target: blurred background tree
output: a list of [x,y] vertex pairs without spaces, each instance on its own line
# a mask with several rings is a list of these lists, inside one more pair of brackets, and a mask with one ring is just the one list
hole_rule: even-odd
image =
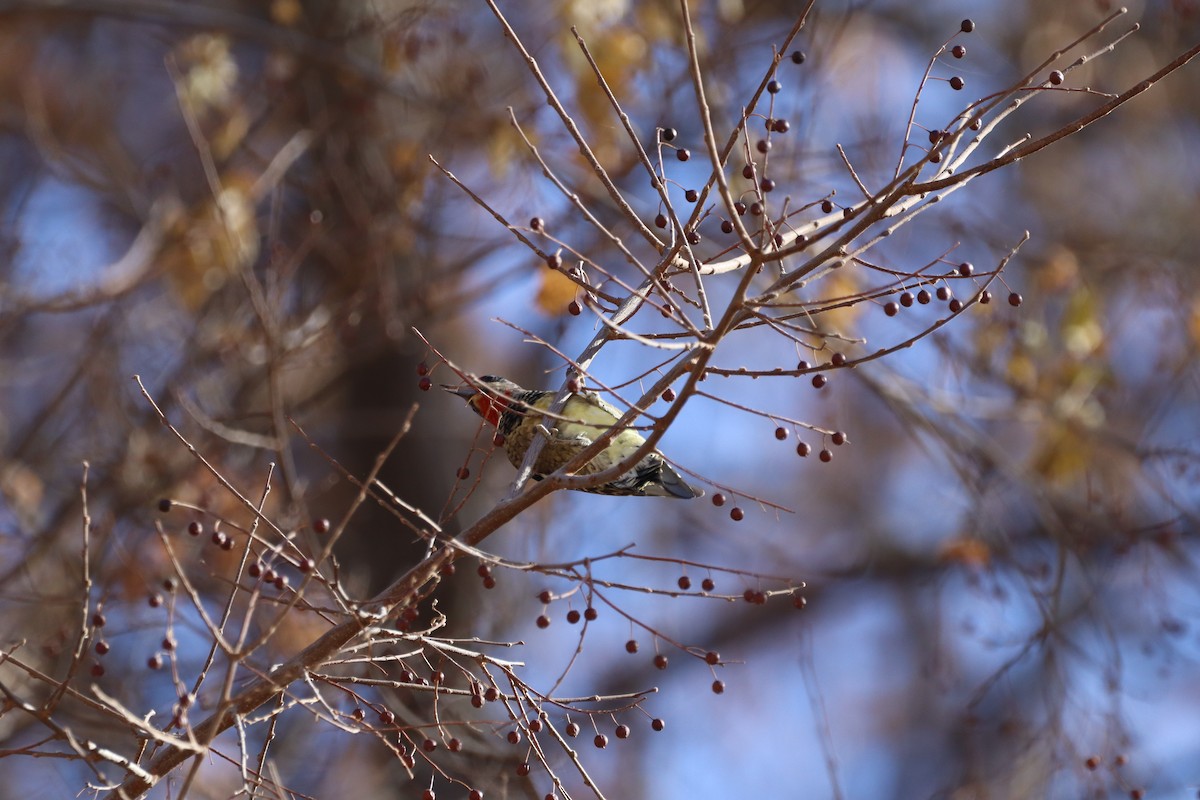
[[[184,684],[207,652],[206,628],[161,586],[174,571],[154,528],[161,521],[198,593],[219,610],[237,559],[209,541],[212,519],[252,519],[160,422],[130,377],[138,373],[169,419],[253,501],[277,464],[264,511],[299,542],[318,548],[313,519],[341,519],[358,492],[308,440],[361,478],[420,403],[379,479],[453,532],[485,513],[513,478],[502,458],[469,462],[478,422],[454,399],[420,392],[417,363],[434,361],[414,326],[465,369],[558,387],[562,362],[497,316],[574,356],[596,331],[595,317],[567,313],[576,293],[440,173],[430,154],[520,226],[539,216],[549,236],[585,254],[611,247],[542,177],[507,109],[558,173],[610,225],[622,221],[491,14],[479,3],[0,1],[0,358],[0,630],[28,670],[0,663],[0,797],[65,797],[101,780],[82,759],[25,757],[71,750],[65,731],[134,757],[135,736],[75,695],[51,704],[65,675],[83,695],[93,683],[138,715],[180,713],[172,678],[146,664],[177,652]],[[1033,236],[1003,273],[1024,304],[979,306],[905,352],[834,374],[827,388],[711,377],[705,389],[767,417],[696,398],[661,443],[680,465],[743,493],[741,522],[724,506],[553,493],[488,540],[487,551],[515,561],[562,563],[625,548],[670,559],[670,589],[684,560],[806,580],[806,612],[776,597],[765,605],[632,596],[619,604],[643,629],[601,603],[585,638],[562,618],[596,597],[539,602],[547,577],[505,570],[489,590],[469,562],[435,592],[448,636],[528,643],[505,656],[528,663],[530,685],[588,696],[660,687],[641,717],[595,720],[605,731],[628,722],[633,736],[593,751],[587,723],[578,750],[607,797],[843,796],[890,797],[1170,796],[1200,785],[1196,592],[1200,199],[1200,98],[1193,64],[1086,131],[971,185],[873,251],[872,260],[912,269],[941,255],[993,269],[1028,229]],[[970,100],[1000,90],[1111,11],[1107,2],[883,2],[818,4],[779,74],[772,115],[791,123],[772,143],[772,175],[796,202],[860,200],[835,145],[871,187],[890,180],[925,63],[968,16],[978,25],[961,60],[942,59],[923,91],[918,121],[941,125]],[[570,1],[504,7],[610,175],[649,226],[660,209],[656,194],[568,28],[577,26],[647,149],[668,126],[696,158],[670,167],[676,205],[710,174],[677,4]],[[418,761],[414,777],[381,738],[354,737],[301,712],[280,728],[259,771],[298,796],[420,797],[437,766],[494,796],[587,796],[569,768],[557,788],[501,735],[468,740],[466,754]],[[705,1],[691,7],[718,140],[728,135],[798,11],[793,3]],[[1194,1],[1134,4],[1141,30],[1071,76],[1068,87],[1123,92],[1200,40]],[[337,546],[337,578],[350,598],[368,598],[420,559],[428,546],[378,504],[359,508]],[[919,306],[888,317],[879,303],[859,302],[830,319],[874,339],[914,336],[934,319]],[[1097,105],[1095,95],[1063,92],[1034,105],[999,138],[1045,135]],[[598,380],[621,385],[656,360],[624,345],[593,365]],[[191,796],[229,797],[245,785],[237,767],[209,757]],[[264,666],[304,648],[320,629],[301,618],[270,640]],[[664,565],[619,561],[596,579],[661,587]],[[729,660],[680,659],[656,670],[654,632]],[[761,340],[745,338],[718,353],[716,367],[763,369]],[[86,460],[90,590],[81,639],[81,488]],[[779,422],[782,418],[849,433],[846,447]],[[760,587],[744,576],[720,575],[717,589],[737,596]],[[723,208],[700,229],[715,254]],[[831,296],[856,296],[870,287],[845,276]],[[163,496],[202,512],[157,511]],[[54,728],[19,703],[54,709]],[[467,789],[439,782],[438,797],[467,797]],[[398,702],[419,718],[429,706],[408,696]],[[170,647],[158,598],[173,609]]]

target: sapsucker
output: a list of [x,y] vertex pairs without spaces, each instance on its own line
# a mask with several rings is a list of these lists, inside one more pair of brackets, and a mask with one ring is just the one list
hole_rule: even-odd
[[[527,390],[502,377],[486,375],[479,378],[479,386],[442,386],[447,390],[464,398],[473,410],[494,426],[503,438],[503,446],[511,463],[519,468],[543,421],[543,414],[552,404],[555,393],[550,391]],[[534,478],[539,480],[563,466],[619,420],[621,412],[590,391],[570,394],[559,418],[547,420],[550,435],[533,466]],[[627,472],[610,482],[582,490],[605,495],[674,497],[686,499],[702,496],[704,492],[687,484],[657,450],[652,450]],[[619,462],[639,448],[646,441],[637,431],[626,429],[618,433],[598,455],[575,472],[579,475],[594,474]]]

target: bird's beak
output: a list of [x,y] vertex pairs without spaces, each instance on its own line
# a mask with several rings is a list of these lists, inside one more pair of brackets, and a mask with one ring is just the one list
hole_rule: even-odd
[[440,387],[449,392],[465,399],[469,399],[478,393],[478,389],[470,385],[456,386],[442,384]]

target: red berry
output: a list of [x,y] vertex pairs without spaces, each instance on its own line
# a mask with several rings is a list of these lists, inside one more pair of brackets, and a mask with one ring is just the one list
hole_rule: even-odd
[[618,739],[626,739],[629,737],[631,732],[629,727],[624,724],[619,724],[615,730],[615,734]]
[[712,498],[712,505],[719,507],[724,505],[726,501],[726,496],[721,493],[715,493]]
[[565,732],[567,736],[573,738],[579,735],[580,730],[580,726],[574,722],[570,722],[565,728]]
[[198,521],[194,521],[188,524],[187,532],[192,536],[200,536],[203,532],[203,525]]
[[668,222],[667,218],[664,214],[660,213],[655,217],[654,222],[657,228],[663,229],[667,227]]
[[312,526],[313,531],[318,534],[323,534],[328,533],[331,528],[331,524],[329,520],[325,518],[319,518],[313,521]]
[[733,521],[740,521],[744,518],[744,514],[743,510],[739,507],[733,507],[730,512],[730,516]]
[[566,619],[569,624],[575,624],[579,622],[581,615],[579,611],[575,609],[571,609],[567,612]]
[[710,578],[705,577],[702,582],[702,587],[703,591],[710,592],[715,589],[715,582]]
[[1014,292],[1009,293],[1008,302],[1010,306],[1016,307],[1020,306],[1023,301],[1022,297],[1019,293]]
[[774,434],[776,439],[781,441],[786,439],[788,435],[788,431],[783,427],[776,427]]
[[508,732],[507,737],[507,741],[511,744],[515,745],[520,743],[522,739],[521,733],[517,730],[513,730]]
[[668,658],[664,655],[658,654],[654,657],[653,662],[655,667],[660,670],[665,670],[668,665]]
[[548,628],[551,622],[550,618],[545,615],[539,615],[536,620],[537,627],[543,629]]
[[833,455],[831,451],[827,449],[822,449],[819,454],[819,458],[822,462],[827,463],[831,461],[833,457]]
[[625,645],[625,649],[627,653],[634,654],[638,652],[638,644],[636,640],[630,638]]
[[418,376],[424,376],[429,374],[429,368],[425,361],[420,361],[417,366],[416,369]]
[[679,589],[685,591],[689,590],[691,587],[691,583],[690,579],[686,575],[680,577],[677,582]]
[[714,680],[712,684],[712,690],[714,694],[722,694],[725,690],[725,685],[723,681],[719,680]]
[[705,655],[705,660],[707,664],[712,665],[717,665],[720,661],[720,657],[718,653],[714,651],[708,651]]
[[652,720],[651,726],[653,730],[657,732],[661,732],[665,727],[665,721],[660,718],[656,718]]
[[602,749],[606,747],[608,743],[608,739],[606,735],[602,734],[597,734],[594,739],[594,743],[595,747]]
[[598,618],[598,613],[594,607],[588,606],[584,611],[584,618],[589,621],[593,621]]
[[823,388],[827,384],[828,380],[827,377],[822,374],[815,374],[812,379],[812,384],[814,388],[819,389]]
[[421,378],[418,383],[418,387],[420,391],[429,391],[432,386],[432,382],[430,378],[426,376]]

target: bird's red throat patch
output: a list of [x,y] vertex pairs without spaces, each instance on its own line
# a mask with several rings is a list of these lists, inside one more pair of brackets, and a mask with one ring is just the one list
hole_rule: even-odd
[[469,402],[473,409],[488,422],[494,426],[498,426],[499,420],[508,405],[508,399],[502,396],[491,396],[479,391]]

